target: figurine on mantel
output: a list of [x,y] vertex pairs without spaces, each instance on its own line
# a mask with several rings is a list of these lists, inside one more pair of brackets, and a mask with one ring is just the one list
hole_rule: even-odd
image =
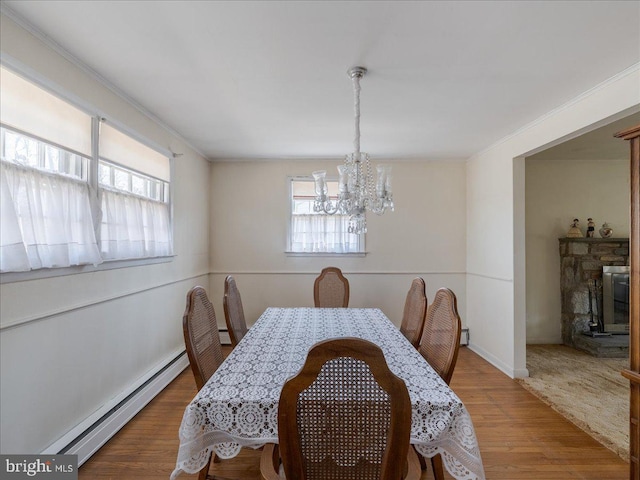
[[602,226],[599,231],[601,237],[604,238],[611,238],[613,234],[613,230],[606,221]]
[[579,219],[575,218],[577,219],[574,219],[570,228],[567,234],[568,239],[569,238],[582,238],[583,236],[582,232],[579,227]]
[[592,218],[588,218],[587,237],[589,238],[593,238],[595,233],[595,223]]

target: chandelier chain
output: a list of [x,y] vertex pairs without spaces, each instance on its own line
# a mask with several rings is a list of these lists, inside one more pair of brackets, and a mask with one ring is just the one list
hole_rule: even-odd
[[360,82],[360,75],[356,74],[352,75],[354,94],[354,102],[355,124],[354,147],[354,151],[358,154],[360,154],[360,89],[361,91]]

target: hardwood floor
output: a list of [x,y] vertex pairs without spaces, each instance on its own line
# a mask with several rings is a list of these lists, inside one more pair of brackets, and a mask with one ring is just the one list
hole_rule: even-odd
[[[595,480],[625,480],[629,478],[629,464],[576,427],[509,378],[466,348],[461,348],[451,386],[465,404],[473,420],[481,451],[487,480],[567,480],[572,479]],[[79,469],[79,480],[136,480],[167,479],[175,466],[178,444],[178,430],[185,406],[197,392],[191,371],[187,369],[87,462]],[[209,473],[229,479],[259,480],[259,451],[244,449],[237,457],[214,464]],[[422,480],[432,480],[434,475],[429,471],[422,474]],[[183,474],[179,479],[196,479],[197,475]],[[453,478],[445,472],[446,479]]]

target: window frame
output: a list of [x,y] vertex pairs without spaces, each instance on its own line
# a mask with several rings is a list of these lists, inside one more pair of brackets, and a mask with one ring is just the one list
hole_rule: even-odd
[[[4,124],[0,123],[0,144],[6,148],[6,137],[7,133],[14,135],[26,137],[37,144],[38,166],[15,164],[25,168],[30,168],[55,175],[69,176],[88,184],[91,158],[58,144],[46,140],[37,136],[12,127]],[[74,175],[60,171],[55,171],[46,168],[46,152],[47,148],[51,148],[56,149],[64,153],[65,158],[58,160],[67,163],[70,161],[69,155],[74,155],[86,161],[80,163],[81,175]],[[3,151],[0,151],[0,157],[2,157]],[[7,163],[14,163],[6,160]]]
[[[72,106],[91,116],[91,157],[87,159],[86,171],[82,174],[87,176],[81,181],[86,181],[89,189],[90,202],[97,244],[100,249],[100,223],[98,220],[101,209],[99,175],[99,130],[100,122],[105,122],[125,135],[166,157],[169,163],[169,179],[164,193],[169,215],[169,225],[171,244],[175,241],[173,191],[174,167],[175,155],[169,150],[142,136],[133,130],[86,101],[77,97],[32,69],[21,64],[8,56],[3,57],[0,66],[8,70]],[[21,272],[0,272],[0,284],[10,283],[99,271],[172,262],[176,255],[174,249],[170,255],[129,259],[114,259],[104,260],[100,265],[74,265],[56,268],[43,268]],[[37,140],[72,153],[67,147],[49,142],[7,125],[1,125],[11,131]],[[148,177],[153,177],[147,174],[141,174]]]
[[[289,175],[287,178],[287,188],[288,214],[286,236],[286,248],[285,252],[286,256],[295,257],[362,257],[366,256],[366,234],[358,235],[358,252],[347,252],[343,253],[337,252],[296,252],[292,250],[292,238],[293,230],[292,225],[294,204],[293,193],[293,181],[307,181],[314,183],[313,175]],[[326,179],[327,182],[338,182],[338,176],[328,176]],[[327,214],[318,214],[322,216]]]
[[[102,190],[108,190],[122,193],[128,195],[137,197],[154,202],[168,204],[170,181],[166,181],[132,168],[120,164],[116,162],[99,158],[98,161],[98,188]],[[147,194],[142,194],[134,192],[133,185],[134,176],[141,179],[145,182],[145,190],[149,191],[150,184],[153,182],[158,188],[160,198],[155,198]],[[115,176],[117,171],[124,172],[127,176],[127,182],[129,186],[128,190],[121,189],[115,186]],[[109,175],[111,184],[107,185],[100,183],[100,166],[105,164],[109,171]]]

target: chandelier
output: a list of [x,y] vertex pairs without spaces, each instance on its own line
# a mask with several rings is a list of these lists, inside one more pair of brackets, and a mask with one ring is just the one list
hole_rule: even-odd
[[328,189],[326,177],[326,171],[316,171],[312,173],[315,183],[315,189],[314,212],[323,213],[331,215],[338,214],[349,215],[348,232],[359,235],[367,232],[365,212],[369,211],[381,216],[387,209],[394,211],[391,184],[391,165],[377,165],[377,181],[374,182],[374,177],[368,154],[360,151],[360,80],[368,70],[363,67],[354,67],[347,71],[353,83],[354,95],[355,125],[354,152],[346,156],[344,165],[338,166],[338,196],[332,200],[328,195]]

